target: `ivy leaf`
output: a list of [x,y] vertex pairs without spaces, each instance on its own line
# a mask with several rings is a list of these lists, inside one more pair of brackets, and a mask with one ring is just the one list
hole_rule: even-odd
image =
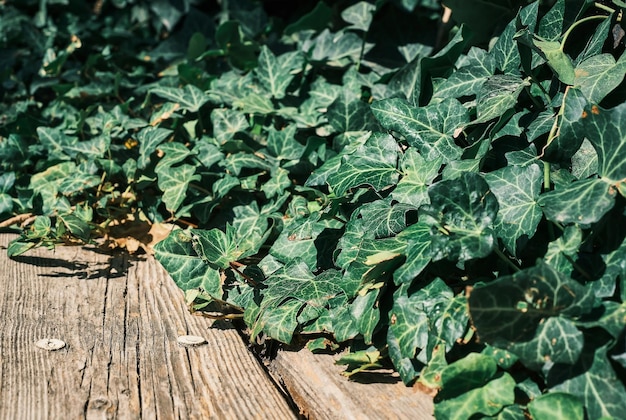
[[[268,300],[264,309],[253,327],[253,331],[262,331],[266,333],[268,337],[272,338],[287,344],[291,343],[294,333],[298,326],[297,314],[301,309],[303,304],[296,300],[291,300],[281,305],[275,306],[276,302]],[[252,336],[253,339],[258,333]]]
[[564,274],[570,275],[572,273],[573,269],[572,261],[576,260],[578,252],[582,242],[582,231],[578,225],[570,225],[565,228],[562,235],[558,238],[550,243],[549,243],[547,251],[544,257],[544,261],[550,265],[556,270]]
[[487,184],[480,175],[473,173],[464,173],[458,179],[438,182],[430,187],[429,194],[431,205],[420,208],[420,214],[426,218],[425,222],[431,225],[433,260],[447,259],[465,261],[486,256],[491,252],[495,242],[495,236],[492,228],[498,209],[498,203],[496,198],[489,190]]
[[513,166],[508,166],[485,175],[485,179],[499,203],[499,209],[494,228],[498,237],[502,240],[507,249],[515,256],[518,249],[520,242],[533,236],[542,217],[542,211],[536,201],[542,186],[542,172],[538,165],[530,165],[525,167]]
[[571,394],[583,402],[589,418],[596,418],[609,417],[618,418],[622,416],[623,410],[623,402],[626,397],[626,389],[611,366],[606,354],[606,347],[602,346],[584,353],[577,364],[572,366],[559,366],[559,369],[552,369],[548,378],[548,382],[551,387],[551,391],[558,391]]
[[537,35],[530,33],[527,29],[515,35],[517,40],[530,47],[544,59],[556,74],[559,80],[565,84],[572,85],[575,83],[575,70],[572,62],[570,58],[563,50],[560,42],[543,39]]
[[595,150],[589,141],[585,139],[576,153],[572,157],[572,174],[578,179],[583,179],[591,177],[598,172],[598,158]]
[[442,158],[429,161],[425,160],[422,155],[418,153],[416,149],[411,147],[405,151],[402,156],[400,165],[402,176],[396,187],[391,194],[394,200],[417,207],[429,203],[428,192],[428,187],[438,175],[443,162]]
[[397,162],[398,148],[396,142],[391,136],[380,133],[374,133],[368,140],[353,153],[342,156],[339,168],[335,173],[329,174],[327,181],[337,196],[344,196],[350,189],[363,185],[368,185],[379,191],[391,186],[396,183],[399,176],[396,166]]
[[326,115],[329,123],[333,128],[339,132],[368,131],[374,130],[378,127],[369,106],[364,102],[359,99],[353,99],[351,100],[344,95],[340,95],[329,107]]
[[528,405],[528,409],[532,417],[536,419],[545,418],[580,420],[584,420],[584,409],[580,400],[573,395],[559,392],[552,392],[533,399]]
[[530,85],[529,82],[513,75],[495,75],[488,78],[481,87],[477,95],[477,102],[476,109],[478,118],[471,124],[475,124],[488,121],[494,118],[499,117],[515,106],[519,95],[525,87]]
[[350,311],[352,316],[355,320],[356,327],[358,331],[363,337],[365,344],[371,345],[373,342],[373,334],[381,319],[380,309],[378,303],[380,292],[379,288],[374,290],[370,290],[364,295],[358,294],[350,306]]
[[260,315],[257,321],[256,329],[262,329],[269,336],[285,343],[290,343],[298,325],[297,318],[298,314],[305,305],[313,307],[322,307],[332,298],[343,293],[342,288],[338,285],[336,276],[325,274],[315,277],[305,263],[297,261],[293,261],[272,274],[265,282],[268,286],[264,295],[264,305],[262,305]]
[[335,65],[341,58],[350,58],[354,61],[357,61],[361,55],[363,42],[359,36],[354,33],[342,31],[337,33],[331,33],[327,28],[315,38],[313,47],[310,53],[312,61],[325,61]]
[[213,124],[213,132],[215,137],[221,145],[232,139],[236,133],[247,130],[246,129],[250,126],[244,114],[238,111],[227,109],[215,108],[211,114],[211,120]]
[[447,366],[441,373],[442,389],[435,399],[435,417],[440,418],[469,418],[476,413],[494,417],[504,406],[512,405],[515,400],[514,390],[516,381],[507,373],[496,373],[498,367],[492,357],[470,352],[466,357]]
[[254,92],[250,93],[242,98],[233,101],[233,106],[239,109],[243,112],[247,114],[256,114],[265,115],[272,114],[275,110],[274,104],[272,103],[271,99],[258,93]]
[[446,163],[459,158],[463,150],[455,144],[454,136],[457,129],[466,125],[469,121],[467,110],[455,99],[449,99],[437,104],[419,108],[409,105],[406,101],[395,98],[374,102],[371,107],[374,114],[384,128],[396,131],[404,136],[409,144],[417,148],[427,161],[435,160],[441,158]]
[[[567,91],[563,100],[564,104],[561,110],[561,118],[559,128],[559,135],[546,145],[543,151],[546,160],[553,162],[561,162],[570,159],[580,147],[584,139],[583,117],[587,103],[585,96],[579,89],[572,88]],[[546,125],[551,127],[554,123],[555,115],[550,116],[551,122]]]
[[391,313],[390,329],[398,343],[400,353],[403,358],[413,359],[416,355],[416,350],[426,348],[428,343],[429,323],[428,316],[423,306],[423,301],[424,295],[418,292],[410,296],[408,296],[406,287],[402,287],[395,293],[394,303]]
[[279,131],[272,127],[270,127],[267,142],[267,150],[275,157],[279,160],[297,160],[302,156],[305,150],[305,146],[301,145],[295,138],[297,127],[293,124],[291,124]]
[[204,92],[195,86],[190,84],[180,88],[174,88],[162,86],[158,86],[151,89],[150,92],[169,101],[179,105],[181,109],[191,112],[198,112],[201,107],[209,100],[209,96]]
[[35,174],[30,178],[29,188],[32,189],[34,195],[40,195],[43,202],[42,207],[44,214],[49,214],[53,210],[57,197],[61,183],[67,179],[72,179],[71,177],[77,170],[76,164],[72,162],[63,162],[52,166],[41,172]]
[[333,243],[340,234],[342,223],[334,219],[329,219],[319,220],[319,214],[315,214],[301,220],[297,220],[285,225],[281,233],[272,246],[271,255],[283,263],[287,263],[296,259],[306,263],[311,270],[316,271],[320,268],[327,267],[328,261],[332,260],[332,254],[335,248]]
[[473,289],[468,300],[471,319],[480,339],[495,346],[506,348],[519,341],[527,341],[533,339],[541,321],[546,318],[556,316],[577,317],[590,311],[594,302],[593,292],[558,272],[544,262],[540,262],[534,267],[525,269],[511,276],[503,276],[496,280]]
[[347,28],[367,31],[373,19],[373,15],[376,9],[376,6],[365,1],[361,1],[343,10],[341,16],[344,21],[350,24]]
[[159,188],[163,193],[162,199],[169,211],[174,212],[179,208],[185,199],[189,183],[196,181],[200,181],[200,175],[195,173],[196,169],[195,165],[184,164],[175,167],[167,166],[161,166],[157,172]]
[[494,57],[496,68],[500,70],[505,74],[520,74],[521,58],[517,43],[514,38],[518,30],[518,26],[526,26],[529,31],[534,31],[537,19],[539,3],[534,2],[529,5],[521,9],[518,13],[516,19],[510,21],[498,38],[490,51],[490,55]]
[[290,299],[295,299],[301,302],[309,305],[320,306],[324,305],[326,301],[338,295],[343,294],[343,290],[338,283],[337,276],[329,276],[328,273],[318,276],[314,276],[305,262],[294,260],[282,268],[272,274],[266,281],[267,288],[265,294],[269,299],[277,298],[281,301],[286,301]]
[[378,200],[362,206],[359,211],[366,229],[373,232],[375,238],[380,238],[393,236],[402,231],[406,228],[406,213],[411,210],[415,210],[414,206],[399,204],[392,205],[390,200]]
[[269,92],[271,96],[277,99],[282,99],[285,95],[288,87],[294,77],[293,71],[302,66],[302,56],[297,52],[285,53],[277,58],[264,44],[261,48],[258,60],[258,67],[255,69],[255,73],[264,88]]
[[575,72],[574,86],[578,87],[591,103],[598,103],[603,99],[622,82],[626,73],[626,55],[623,54],[617,62],[611,54],[606,53],[604,54],[594,55],[583,61],[576,67]]
[[582,333],[573,322],[563,317],[549,317],[538,325],[535,337],[528,341],[522,340],[512,343],[504,348],[518,356],[520,361],[527,367],[540,372],[545,365],[548,370],[555,364],[566,364],[571,365],[577,362],[582,352],[584,342]]
[[165,143],[158,146],[157,150],[163,153],[164,155],[156,166],[154,171],[158,172],[161,167],[166,166],[172,166],[183,161],[187,157],[193,153],[183,144],[179,143]]
[[468,54],[469,63],[462,67],[452,74],[442,84],[438,86],[434,93],[433,98],[438,98],[442,99],[449,98],[458,98],[478,94],[480,88],[489,77],[493,76],[495,69],[495,61],[492,55],[488,55],[484,50],[472,47]]
[[199,256],[209,263],[219,268],[224,269],[230,267],[230,262],[235,262],[256,253],[263,242],[264,237],[257,232],[249,232],[250,236],[255,236],[258,240],[249,241],[247,237],[237,236],[237,230],[231,225],[227,223],[225,231],[216,228],[208,230],[194,230],[190,232],[194,248]]
[[223,294],[220,274],[218,270],[209,266],[196,252],[192,243],[193,238],[190,233],[180,230],[171,233],[166,238],[155,245],[154,249],[156,258],[180,288],[184,291],[200,288],[211,296],[216,299],[221,299]]
[[397,239],[406,240],[407,244],[405,252],[406,258],[405,262],[394,272],[394,281],[397,285],[412,282],[426,267],[430,262],[432,258],[431,243],[431,235],[430,226],[422,222],[418,222],[410,226],[397,235]]
[[137,161],[137,165],[138,169],[144,169],[149,165],[151,155],[157,148],[163,142],[172,134],[172,131],[164,128],[156,127],[146,127],[137,133],[137,140],[139,143],[139,157]]
[[91,229],[88,223],[80,218],[73,214],[68,214],[59,216],[60,221],[64,224],[68,231],[73,235],[85,242],[88,242],[91,237]]
[[596,222],[614,206],[616,192],[608,183],[601,179],[593,178],[573,182],[565,187],[542,194],[537,201],[542,208],[548,220],[566,224],[569,223],[577,223],[582,225],[586,225]]
[[623,182],[626,178],[626,144],[626,104],[622,104],[610,110],[605,110],[593,105],[587,108],[583,115],[583,123],[586,135],[588,139],[596,150],[598,157],[598,174],[605,180],[613,184],[617,184]]
[[64,133],[62,129],[58,128],[44,127],[37,127],[37,133],[39,140],[48,152],[50,157],[55,159],[66,160],[70,158],[75,158],[80,154],[91,159],[102,157],[110,145],[110,137],[106,136],[98,136],[86,141],[79,141],[77,137],[71,136]]
[[390,327],[387,332],[387,341],[389,356],[393,364],[404,384],[409,385],[421,374],[413,359],[405,357],[401,354],[399,343]]

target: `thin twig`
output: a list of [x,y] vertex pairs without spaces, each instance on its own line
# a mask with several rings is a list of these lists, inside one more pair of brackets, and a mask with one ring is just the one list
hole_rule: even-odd
[[20,214],[10,218],[4,221],[0,222],[0,228],[4,228],[15,225],[23,225],[23,223],[29,220],[29,219],[33,217],[32,213],[27,213],[23,214]]

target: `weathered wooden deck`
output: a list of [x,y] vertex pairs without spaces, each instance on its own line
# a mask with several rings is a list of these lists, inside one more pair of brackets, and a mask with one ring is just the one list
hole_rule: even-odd
[[[431,419],[432,398],[405,386],[388,372],[367,376],[368,384],[349,381],[340,375],[342,367],[334,365],[335,356],[313,355],[305,350],[298,352],[281,351],[267,370],[252,354],[237,330],[224,323],[215,323],[189,313],[178,288],[154,259],[104,254],[95,249],[59,246],[55,251],[36,249],[14,261],[7,258],[5,247],[14,235],[0,233],[0,419],[135,419],[285,419],[303,417],[322,419]],[[181,334],[205,337],[207,344],[196,347],[183,347],[176,341]],[[58,339],[66,343],[62,349],[49,351],[34,344],[40,339]]]

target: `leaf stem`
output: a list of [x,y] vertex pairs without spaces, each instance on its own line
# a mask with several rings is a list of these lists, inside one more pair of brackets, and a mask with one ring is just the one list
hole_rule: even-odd
[[544,178],[543,185],[544,191],[549,191],[550,189],[550,163],[542,160],[544,169],[543,178]]
[[510,260],[510,258],[505,255],[498,247],[494,247],[494,251],[498,257],[504,261],[508,265],[516,272],[521,271],[521,269]]
[[587,17],[575,22],[576,23],[572,24],[564,34],[560,46],[561,51],[563,51],[567,39],[571,33],[578,25],[592,20],[599,19],[604,19],[608,18],[608,16],[600,15],[594,15],[596,16],[591,16]]
[[603,10],[610,13],[614,13],[615,11],[616,10],[606,5],[600,3],[595,1],[594,6],[597,8],[601,10]]

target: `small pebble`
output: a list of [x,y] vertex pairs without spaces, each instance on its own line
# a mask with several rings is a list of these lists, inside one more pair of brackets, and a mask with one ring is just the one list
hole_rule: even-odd
[[45,350],[52,351],[60,350],[66,346],[65,342],[61,340],[52,338],[45,338],[37,341],[35,344],[38,347]]
[[177,340],[179,344],[183,346],[188,347],[200,346],[205,344],[208,342],[203,337],[191,335],[182,335],[184,336],[179,336]]

